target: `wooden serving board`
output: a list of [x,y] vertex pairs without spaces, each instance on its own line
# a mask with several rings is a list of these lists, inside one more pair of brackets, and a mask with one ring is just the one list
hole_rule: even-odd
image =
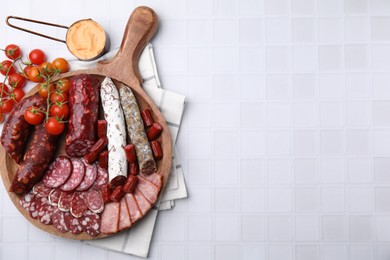
[[[55,80],[66,78],[81,74],[91,74],[95,75],[102,81],[106,76],[111,77],[117,86],[120,82],[130,87],[136,96],[140,110],[147,108],[151,110],[154,121],[159,123],[162,126],[163,130],[159,138],[163,152],[163,159],[157,162],[158,172],[163,178],[163,190],[167,182],[170,171],[172,158],[172,144],[168,126],[163,116],[157,107],[141,87],[141,78],[138,69],[138,62],[141,52],[157,30],[158,23],[157,16],[153,10],[147,7],[139,7],[134,10],[129,19],[127,24],[119,51],[113,59],[108,61],[99,62],[95,68],[83,70],[73,71],[59,75]],[[102,238],[110,235],[102,234],[96,237],[92,237],[83,232],[79,235],[75,235],[70,232],[62,233],[55,229],[53,225],[45,225],[30,217],[28,212],[19,204],[20,196],[12,192],[8,192],[15,174],[19,166],[4,152],[6,151],[0,145],[0,173],[9,196],[16,207],[33,225],[53,235],[76,240],[88,240]],[[64,154],[64,136],[59,141],[59,154]],[[25,96],[32,95],[38,92],[38,85],[37,85]]]

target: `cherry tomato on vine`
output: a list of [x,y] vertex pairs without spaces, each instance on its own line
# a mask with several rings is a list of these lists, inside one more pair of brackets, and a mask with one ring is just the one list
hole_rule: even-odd
[[34,125],[41,123],[44,117],[44,113],[34,106],[31,106],[27,108],[24,113],[24,118],[29,124]]
[[0,73],[5,76],[6,74],[7,76],[7,71],[9,70],[8,74],[10,75],[11,74],[15,73],[15,68],[16,67],[12,66],[12,61],[8,60],[5,60],[1,62],[0,67]]
[[13,100],[9,99],[3,99],[2,101],[1,108],[1,112],[4,114],[6,114],[12,111],[13,108],[15,103]]
[[64,123],[59,121],[58,119],[54,117],[50,117],[47,122],[46,121],[45,127],[48,133],[52,135],[58,135],[62,133],[65,127]]
[[46,99],[49,95],[50,92],[51,94],[54,90],[54,85],[52,84],[49,85],[49,88],[46,83],[40,83],[39,86],[39,90],[38,88],[39,94],[40,96]]
[[40,70],[36,66],[32,66],[27,70],[26,74],[30,81],[37,83],[43,82],[44,80],[44,78],[40,74]]
[[52,104],[50,108],[50,114],[51,116],[60,118],[64,120],[67,119],[67,118],[69,114],[69,106],[66,104],[60,102],[58,103]]
[[5,50],[5,54],[8,58],[13,60],[17,59],[22,55],[21,50],[19,46],[14,44],[10,44],[6,46]]
[[24,97],[25,93],[22,89],[18,88],[17,88],[12,91],[11,90],[10,97],[10,98],[14,100],[16,102],[18,102]]
[[33,49],[35,50],[30,51],[29,56],[30,61],[34,64],[39,65],[46,61],[46,55],[42,50],[38,49]]
[[0,83],[0,95],[2,99],[3,97],[7,96],[7,94],[9,90],[8,86],[2,83]]
[[40,72],[45,75],[49,76],[50,75],[54,75],[52,74],[56,71],[55,70],[52,64],[51,63],[46,61],[47,62],[43,62],[39,67],[40,67]]
[[59,70],[61,74],[69,71],[69,64],[66,59],[60,57],[55,59],[52,62],[53,67]]
[[9,85],[13,88],[21,88],[25,86],[26,82],[25,78],[20,74],[18,73],[14,73],[8,76],[8,81]]
[[64,92],[54,91],[50,96],[51,103],[52,101],[53,103],[60,102],[64,102],[68,101],[69,97],[68,99],[68,94]]
[[68,93],[72,83],[71,82],[69,79],[62,79],[54,83],[56,87],[56,89],[57,89],[61,92]]

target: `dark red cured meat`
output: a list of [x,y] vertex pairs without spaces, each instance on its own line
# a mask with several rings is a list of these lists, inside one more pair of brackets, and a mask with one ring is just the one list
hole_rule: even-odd
[[76,218],[74,218],[69,212],[70,220],[70,230],[72,234],[79,234],[83,232],[83,231],[80,221],[82,219]]
[[58,204],[61,194],[61,190],[57,189],[52,189],[52,191],[50,193],[48,197],[49,201],[50,204],[54,206],[58,206]]
[[39,203],[40,205],[40,198],[38,198],[35,196],[34,195],[31,199],[30,204],[30,206],[28,210],[30,215],[33,219],[37,219],[38,215],[37,207]]
[[91,236],[96,236],[100,234],[100,231],[101,219],[99,215],[93,212],[89,211],[87,211],[84,216],[80,219],[81,226],[84,232]]
[[43,224],[48,225],[52,224],[52,214],[55,208],[51,205],[49,204],[47,199],[46,198],[45,203],[42,199],[39,207],[38,205],[38,217],[39,221]]
[[118,186],[123,186],[125,183],[127,179],[127,177],[122,175],[119,175],[115,177],[110,181],[110,186],[113,190],[114,189]]
[[37,95],[33,95],[23,99],[18,103],[16,103],[13,109],[10,114],[6,119],[4,123],[1,138],[1,143],[6,151],[10,156],[13,159],[19,164],[23,156],[25,145],[33,127],[25,121],[24,117],[24,113],[27,108],[34,105],[43,110],[46,108],[46,102],[41,96]]
[[71,203],[70,212],[74,217],[79,218],[83,216],[86,212],[88,209],[84,201],[84,194],[80,192],[75,192],[72,197]]
[[27,193],[23,196],[21,198],[19,202],[19,203],[22,207],[28,211],[29,211],[30,206],[34,196],[35,196],[32,192],[28,192],[30,193]]
[[56,151],[57,144],[56,140],[59,137],[48,134],[43,123],[36,126],[31,140],[28,145],[24,158],[17,171],[10,187],[10,191],[20,194],[30,191],[35,184],[40,181],[44,173]]
[[66,212],[70,210],[71,204],[73,193],[70,193],[64,192],[62,190],[58,204],[58,208],[62,211],[64,211]]
[[138,177],[138,182],[137,187],[139,190],[151,204],[154,204],[156,202],[159,192],[159,190],[155,185],[148,181],[146,179],[139,176]]
[[40,197],[48,197],[50,193],[52,190],[53,189],[48,187],[42,182],[40,182],[33,186],[32,192],[37,196]]
[[54,227],[59,231],[63,233],[68,232],[70,229],[70,219],[69,217],[65,217],[67,213],[69,215],[71,214],[68,212],[64,212],[56,208],[53,213],[52,216],[52,222]]
[[155,173],[148,175],[142,175],[138,176],[144,178],[155,185],[160,190],[162,186],[162,176],[158,174],[155,171]]
[[101,190],[103,186],[105,186],[108,182],[109,176],[108,178],[108,173],[107,169],[105,169],[101,167],[97,164],[97,177],[91,188],[91,189],[96,190]]
[[51,188],[55,188],[59,187],[66,182],[69,177],[70,177],[72,170],[72,164],[68,157],[62,156],[58,156],[50,165],[46,173],[43,178],[43,183],[47,186]]
[[97,177],[97,168],[96,164],[89,164],[82,160],[83,164],[84,162],[85,169],[85,173],[84,177],[82,181],[76,189],[76,191],[84,191],[88,189],[92,186],[95,181]]
[[68,126],[68,131],[66,137],[66,147],[65,145],[66,154],[71,157],[80,157],[84,156],[96,141],[96,128],[98,116],[99,102],[99,89],[100,85],[98,79],[92,75],[82,74],[72,78],[72,85],[69,91],[69,104],[70,110]]
[[84,178],[85,172],[85,168],[84,164],[81,160],[76,158],[72,158],[71,160],[72,166],[72,172],[69,178],[65,183],[60,186],[60,189],[64,191],[71,191],[78,187]]
[[139,209],[140,209],[142,215],[144,216],[149,210],[152,206],[151,204],[144,196],[139,190],[140,189],[136,188],[133,194],[136,201]]
[[142,218],[142,214],[140,210],[133,194],[131,194],[127,193],[124,197],[126,200],[130,216],[131,222],[134,223],[141,218]]
[[84,194],[84,197],[85,203],[89,210],[90,210],[95,213],[101,213],[104,209],[104,202],[102,196],[102,194],[98,191],[94,190],[90,190]]

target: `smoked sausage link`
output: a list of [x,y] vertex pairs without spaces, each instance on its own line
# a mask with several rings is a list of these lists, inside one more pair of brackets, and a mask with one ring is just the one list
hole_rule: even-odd
[[20,194],[24,193],[29,192],[36,183],[40,181],[43,175],[51,160],[55,153],[57,145],[57,136],[55,136],[48,134],[45,128],[45,122],[44,122],[36,126],[36,127],[31,140],[28,146],[23,160],[19,168],[16,173],[9,191]]
[[66,137],[66,147],[65,145],[66,154],[71,157],[81,157],[85,155],[96,142],[96,128],[98,116],[99,98],[99,89],[100,85],[98,79],[90,75],[82,74],[72,78],[72,85],[69,92],[69,101],[70,113],[68,127],[68,131]]
[[44,111],[46,104],[45,100],[39,95],[35,95],[24,98],[20,102],[15,104],[14,108],[9,115],[5,121],[1,137],[1,143],[6,151],[15,162],[19,164],[23,158],[23,154],[26,142],[32,130],[32,126],[25,121],[24,117],[24,113],[29,106],[35,106]]

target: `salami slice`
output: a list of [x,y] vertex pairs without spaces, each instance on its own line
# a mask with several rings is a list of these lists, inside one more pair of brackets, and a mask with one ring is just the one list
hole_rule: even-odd
[[48,199],[46,198],[41,198],[41,202],[39,206],[38,207],[38,217],[39,221],[43,224],[48,225],[52,224],[52,216],[54,209],[54,207],[48,203]]
[[101,193],[95,190],[91,190],[87,192],[86,192],[84,196],[85,203],[89,210],[90,209],[92,212],[97,213],[101,213],[104,209],[104,202]]
[[142,217],[142,214],[140,210],[133,194],[127,193],[124,197],[126,200],[130,216],[131,223],[134,223]]
[[88,209],[84,201],[84,197],[83,193],[79,192],[75,192],[72,197],[70,211],[73,216],[77,218],[79,218],[83,216],[86,212]]
[[36,196],[41,197],[48,197],[50,193],[52,190],[52,188],[47,187],[43,182],[39,182],[33,187],[32,191]]
[[141,175],[141,177],[145,178],[147,180],[152,183],[156,186],[157,186],[158,190],[160,190],[162,186],[162,176],[158,174],[156,172],[150,175]]
[[99,190],[108,183],[108,174],[107,170],[103,168],[98,165],[97,166],[97,177],[94,183],[91,188],[91,189],[95,190]]
[[58,208],[62,211],[66,212],[70,210],[71,204],[73,193],[61,192],[60,198],[58,204]]
[[86,160],[82,160],[83,163],[85,167],[85,175],[82,181],[76,189],[76,191],[84,191],[90,188],[95,181],[97,177],[97,168],[96,164],[89,164],[84,161]]
[[32,192],[28,192],[30,193],[27,193],[23,196],[22,197],[19,202],[19,203],[22,207],[28,211],[30,210],[31,203],[33,199],[34,195],[35,196]]
[[57,230],[63,233],[68,232],[70,229],[70,218],[65,216],[71,214],[68,212],[64,212],[57,208],[53,211],[52,218],[53,225]]
[[134,197],[140,210],[142,215],[144,216],[151,208],[151,204],[150,203],[139,190],[137,187],[134,192]]
[[49,203],[53,206],[57,207],[58,205],[59,200],[61,195],[61,191],[58,189],[52,189],[52,190],[49,195],[48,197]]
[[96,236],[100,234],[100,231],[101,219],[99,215],[93,212],[89,211],[87,211],[84,216],[80,219],[81,226],[83,231],[89,235],[92,236]]
[[101,232],[103,233],[110,234],[117,233],[118,231],[119,220],[120,212],[120,203],[118,202],[110,202],[112,203],[107,203],[101,217],[102,217],[101,226]]
[[83,230],[81,225],[80,220],[79,218],[75,218],[70,214],[69,213],[70,223],[70,230],[72,234],[79,234],[84,231]]
[[69,178],[72,171],[72,166],[71,162],[67,157],[61,156],[60,156],[50,164],[48,170],[43,179],[43,183],[48,187],[52,188],[56,188],[60,186],[67,181],[68,177]]
[[40,198],[39,198],[35,196],[34,195],[31,199],[30,204],[30,206],[28,210],[30,215],[33,219],[37,219],[38,217],[38,212],[37,207],[39,203],[40,205]]
[[84,164],[81,160],[76,158],[72,158],[71,160],[72,166],[72,172],[69,178],[65,183],[60,186],[60,189],[64,191],[71,191],[78,187],[83,180],[84,178],[85,172],[85,168]]
[[119,224],[119,228],[118,226],[119,231],[126,229],[130,227],[132,223],[131,222],[130,215],[125,197],[123,197],[120,202],[120,211]]
[[138,182],[137,187],[139,190],[151,204],[154,204],[157,199],[159,192],[158,188],[155,185],[148,181],[146,179],[139,176],[138,177]]

